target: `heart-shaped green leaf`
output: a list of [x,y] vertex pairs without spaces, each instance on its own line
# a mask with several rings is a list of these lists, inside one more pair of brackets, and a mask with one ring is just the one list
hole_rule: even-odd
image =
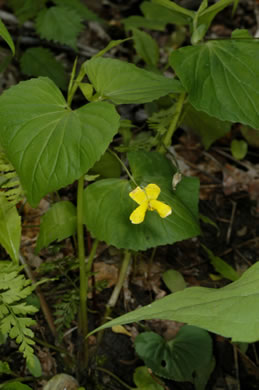
[[193,326],[186,325],[181,328],[174,339],[167,341],[159,335],[153,332],[145,332],[138,335],[135,340],[135,346],[137,354],[144,360],[146,366],[152,369],[154,373],[160,376],[177,381],[193,381],[193,375],[201,367],[208,364],[212,358],[212,340],[208,333],[204,330]]
[[143,69],[139,68],[132,64],[115,59],[97,57],[85,62],[85,69],[86,73],[97,92],[104,98],[109,98],[114,104],[144,103],[149,102],[171,93],[177,93],[184,92],[180,82],[171,78],[167,78],[161,75],[153,73]]
[[96,329],[95,332],[113,326],[150,319],[163,319],[183,322],[203,328],[226,337],[231,337],[233,341],[246,342],[254,342],[259,340],[259,314],[257,309],[259,304],[259,292],[258,288],[259,278],[259,261],[252,266],[236,281],[222,288],[218,289],[199,287],[193,287],[171,294],[148,305],[117,318]]
[[17,172],[30,204],[35,207],[42,197],[49,192],[56,190],[71,183],[87,171],[101,156],[107,148],[119,126],[119,117],[113,105],[106,102],[90,103],[74,111],[69,108],[60,91],[52,81],[47,78],[39,78],[22,82],[3,93],[0,98],[0,141],[9,159]]
[[63,201],[55,204],[49,209],[43,217],[41,223],[40,227],[40,231],[37,242],[36,249],[37,254],[43,247],[47,247],[50,243],[56,240],[62,240],[74,234],[76,230],[76,208],[71,202],[67,201]]
[[209,115],[214,116],[222,120],[247,124],[255,128],[259,128],[259,45],[257,40],[249,39],[232,39],[228,40],[216,40],[192,47],[187,47],[174,51],[171,55],[170,62],[188,93],[190,102],[197,110],[205,111]]
[[118,179],[109,179],[101,180],[88,186],[84,193],[84,220],[91,233],[95,237],[119,248],[125,248],[135,250],[143,250],[160,245],[171,244],[178,241],[192,237],[199,234],[198,215],[198,210],[197,206],[198,202],[199,184],[197,179],[193,178],[184,178],[177,187],[176,191],[173,192],[171,182],[175,169],[170,162],[163,156],[155,152],[136,151],[128,154],[130,166],[134,177],[139,185],[144,186],[150,183],[155,183],[160,187],[161,193],[158,199],[172,207],[172,214],[163,219],[154,211],[147,211],[145,219],[143,223],[136,225],[131,223],[129,218],[134,209],[138,206],[129,196],[129,192],[133,189],[129,181]]

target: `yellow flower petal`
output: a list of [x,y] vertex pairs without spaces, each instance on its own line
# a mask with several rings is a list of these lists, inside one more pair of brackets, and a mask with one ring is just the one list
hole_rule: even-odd
[[156,210],[162,219],[168,216],[172,213],[172,210],[170,206],[160,201],[155,200],[151,200],[149,203],[149,204],[151,208]]
[[145,191],[149,200],[156,200],[158,197],[160,193],[160,187],[155,184],[149,184],[145,187]]
[[134,190],[129,193],[129,195],[134,201],[140,205],[144,202],[148,201],[147,200],[147,196],[144,190],[142,190],[139,186],[134,189]]
[[130,218],[131,222],[134,224],[139,224],[143,222],[145,217],[146,212],[148,207],[148,201],[144,202],[131,213]]

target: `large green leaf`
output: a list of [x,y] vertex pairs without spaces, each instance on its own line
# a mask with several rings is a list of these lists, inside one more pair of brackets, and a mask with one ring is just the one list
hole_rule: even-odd
[[39,78],[20,83],[4,92],[0,98],[0,142],[5,150],[8,158],[17,172],[30,204],[35,207],[42,197],[49,192],[56,190],[69,184],[80,177],[84,173],[98,160],[107,148],[119,126],[119,117],[113,105],[106,102],[90,103],[74,111],[69,108],[60,91],[49,78]]
[[41,47],[34,47],[26,50],[23,54],[20,60],[22,72],[27,75],[36,77],[39,76],[46,76],[52,79],[57,85],[59,87],[66,90],[68,79],[65,70],[62,64],[58,61],[56,59],[53,53],[49,49]]
[[118,325],[150,319],[160,319],[173,320],[183,322],[203,328],[226,337],[231,337],[233,341],[248,342],[254,342],[259,340],[259,314],[258,310],[259,302],[259,262],[257,262],[246,271],[240,279],[222,288],[218,289],[199,287],[193,287],[171,294],[148,305],[117,318],[98,328],[95,331]]
[[193,326],[184,325],[180,330],[174,339],[167,341],[159,335],[153,332],[145,332],[138,335],[135,340],[135,348],[137,353],[144,361],[146,366],[150,368],[154,373],[165,378],[177,381],[193,381],[194,374],[202,367],[210,362],[212,358],[212,340],[208,333],[204,330]]
[[82,31],[83,27],[81,23],[82,19],[80,15],[73,9],[62,6],[55,6],[43,9],[38,15],[36,22],[36,29],[38,33],[42,38],[59,42],[67,45],[72,47],[72,48],[76,49],[77,35]]
[[76,208],[71,202],[67,201],[63,201],[57,203],[50,208],[43,217],[41,223],[40,227],[40,231],[37,242],[36,248],[36,252],[40,252],[41,248],[46,247],[52,242],[56,240],[62,240],[74,234],[76,230]]
[[21,236],[21,219],[17,211],[16,207],[10,205],[6,199],[4,194],[0,192],[0,243],[5,249],[14,262],[19,263],[19,251]]
[[3,38],[10,48],[13,54],[15,54],[15,47],[12,39],[8,31],[3,23],[0,18],[0,36]]
[[144,186],[150,183],[156,183],[161,189],[160,200],[171,206],[173,214],[163,219],[155,212],[148,211],[143,223],[136,225],[130,222],[129,217],[132,212],[138,205],[129,197],[129,193],[133,188],[129,181],[118,179],[109,179],[101,180],[88,186],[84,194],[84,209],[85,211],[84,220],[88,228],[93,236],[119,248],[126,248],[138,251],[161,245],[169,244],[192,237],[199,234],[198,217],[198,211],[197,206],[198,202],[199,182],[194,178],[184,178],[178,186],[176,191],[172,191],[171,181],[175,170],[169,161],[158,153],[152,152],[137,151],[129,153],[129,161],[132,172],[138,184]]
[[183,89],[179,81],[159,75],[137,67],[133,64],[131,64],[115,59],[97,57],[85,62],[85,69],[86,73],[97,92],[104,98],[109,98],[113,103],[118,104],[141,103],[150,102],[168,94],[182,92]]
[[248,39],[231,40],[216,40],[192,47],[186,47],[175,51],[171,54],[170,63],[175,70],[183,85],[189,94],[189,99],[192,105],[198,110],[204,111],[208,114],[216,117],[222,120],[247,124],[255,128],[259,128],[259,45],[256,40]]

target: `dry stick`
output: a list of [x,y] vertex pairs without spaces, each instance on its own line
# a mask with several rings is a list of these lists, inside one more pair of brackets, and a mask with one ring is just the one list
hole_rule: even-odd
[[[56,339],[57,335],[57,331],[55,326],[54,323],[51,312],[46,301],[44,296],[41,291],[39,285],[35,290],[38,297],[40,301],[41,309],[52,334]],[[32,282],[34,285],[36,282],[36,280],[31,270],[24,257],[20,253],[19,256],[20,261],[24,266],[25,273],[26,273],[28,277]]]
[[227,233],[226,239],[226,243],[229,244],[232,231],[233,224],[236,210],[237,204],[237,203],[233,201],[232,204],[232,211],[231,215],[230,222]]
[[223,256],[231,252],[237,248],[242,248],[240,247],[246,246],[252,243],[259,241],[259,237],[254,237],[256,238],[250,239],[248,240],[239,244],[234,246],[233,248],[229,248],[225,251],[219,254],[219,256]]

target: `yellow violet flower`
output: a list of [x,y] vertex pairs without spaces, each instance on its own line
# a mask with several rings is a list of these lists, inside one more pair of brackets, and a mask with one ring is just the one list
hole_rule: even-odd
[[146,211],[148,210],[152,211],[156,210],[162,219],[173,213],[171,207],[166,204],[162,202],[157,200],[158,197],[161,191],[159,186],[155,184],[149,184],[142,190],[138,185],[133,191],[128,194],[135,202],[140,205],[130,214],[130,219],[133,224],[139,224],[143,222],[145,217]]

